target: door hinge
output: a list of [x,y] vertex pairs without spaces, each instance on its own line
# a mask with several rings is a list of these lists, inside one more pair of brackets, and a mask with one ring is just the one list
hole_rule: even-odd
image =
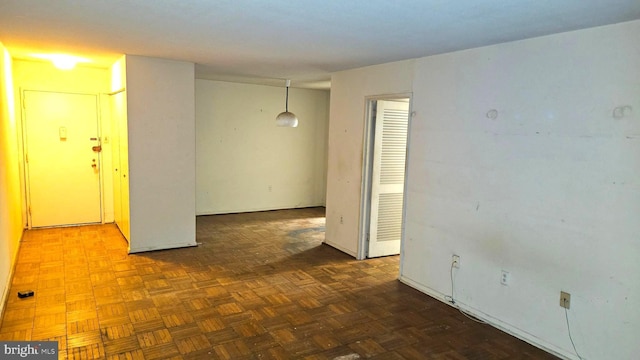
[[28,153],[25,153],[25,159],[26,163],[29,163]]
[[29,206],[28,208],[28,212],[31,217],[31,207]]

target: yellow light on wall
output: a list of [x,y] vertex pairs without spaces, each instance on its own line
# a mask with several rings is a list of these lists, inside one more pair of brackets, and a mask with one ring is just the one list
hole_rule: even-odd
[[55,67],[62,70],[72,70],[78,63],[82,63],[91,62],[88,59],[64,54],[33,54],[32,56],[36,58],[47,60],[52,62]]

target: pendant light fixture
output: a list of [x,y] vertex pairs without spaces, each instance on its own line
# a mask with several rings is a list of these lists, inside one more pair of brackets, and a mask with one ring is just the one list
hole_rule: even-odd
[[280,127],[298,127],[298,120],[294,113],[288,111],[288,95],[290,83],[290,80],[286,80],[286,93],[285,108],[285,112],[280,113],[276,118],[276,125]]

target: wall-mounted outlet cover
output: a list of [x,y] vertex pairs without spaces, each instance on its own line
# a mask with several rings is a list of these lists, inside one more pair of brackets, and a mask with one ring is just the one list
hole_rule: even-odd
[[511,276],[509,272],[504,270],[502,270],[501,275],[501,281],[500,279],[501,284],[507,286],[510,284]]
[[560,306],[567,309],[570,309],[570,301],[571,297],[570,293],[569,293],[562,291],[560,293]]
[[460,268],[460,257],[461,256],[453,254],[455,255],[452,255],[452,266],[455,268]]

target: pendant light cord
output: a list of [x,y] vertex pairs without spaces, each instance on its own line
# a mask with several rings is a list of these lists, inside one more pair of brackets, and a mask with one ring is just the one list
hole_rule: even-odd
[[287,86],[286,89],[286,102],[285,109],[287,113],[288,111],[288,96],[289,86]]

